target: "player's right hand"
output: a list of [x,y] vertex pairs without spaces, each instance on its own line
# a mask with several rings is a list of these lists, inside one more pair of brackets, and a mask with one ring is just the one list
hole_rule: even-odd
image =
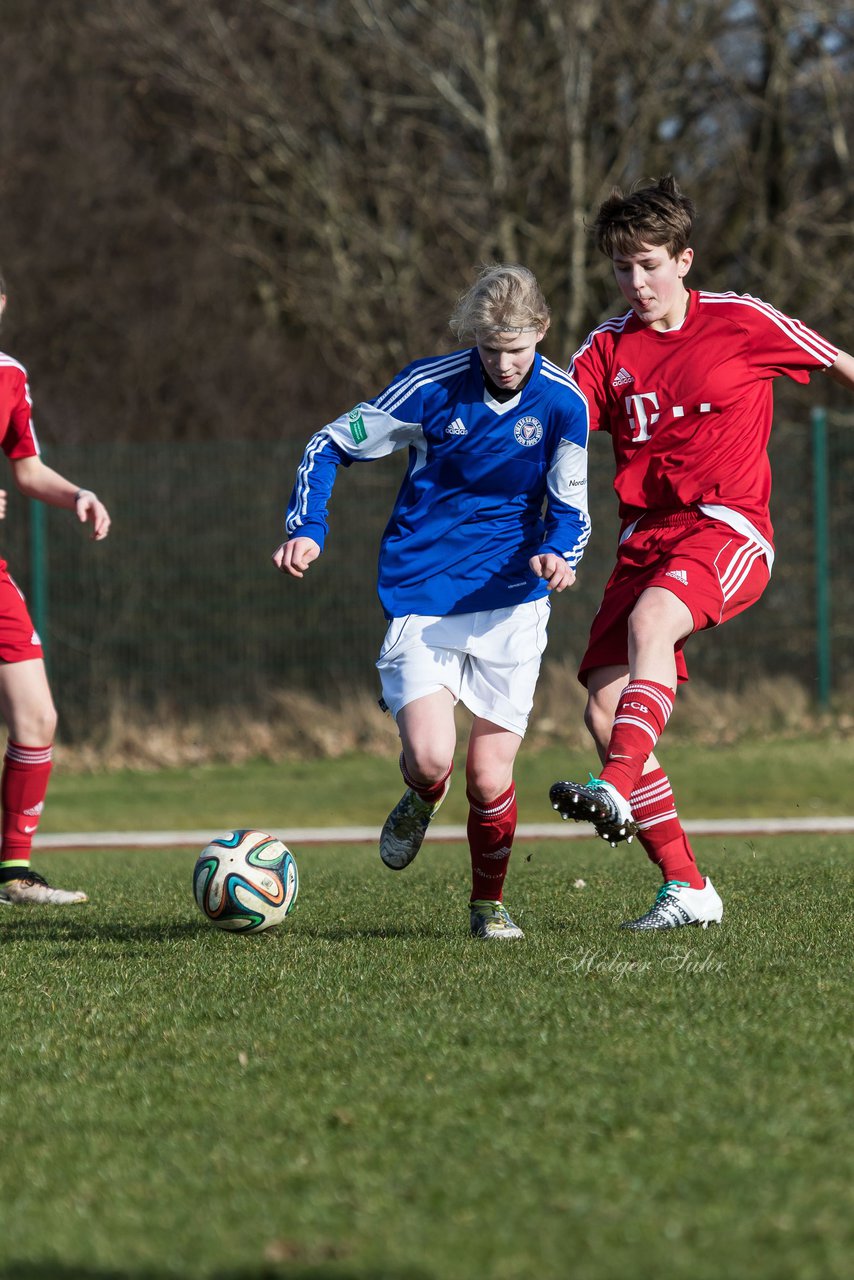
[[5,518],[7,507],[7,491],[4,489],[0,489],[0,519]]
[[309,565],[322,554],[320,547],[313,539],[306,537],[297,537],[284,542],[273,554],[272,559],[280,571],[291,576],[302,578]]
[[551,553],[533,555],[529,561],[530,568],[537,576],[545,580],[549,591],[561,592],[575,583],[576,577],[575,571],[568,564],[564,557]]

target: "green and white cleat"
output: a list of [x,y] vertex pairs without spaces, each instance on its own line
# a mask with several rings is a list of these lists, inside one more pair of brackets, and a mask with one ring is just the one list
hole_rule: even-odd
[[489,900],[475,900],[470,903],[470,925],[472,937],[487,940],[511,940],[524,938],[524,934],[520,927],[513,922],[508,912],[501,902]]
[[21,904],[50,905],[64,906],[88,902],[88,896],[80,891],[68,891],[50,886],[44,877],[33,871],[27,869],[21,876],[0,882],[0,904],[13,905]]
[[692,889],[687,882],[668,881],[660,889],[650,910],[636,920],[624,922],[620,928],[637,931],[665,930],[690,925],[698,925],[705,929],[711,924],[721,924],[723,912],[722,901],[708,878],[705,877],[703,889]]
[[439,799],[431,804],[423,799],[409,787],[386,820],[381,832],[379,846],[381,859],[386,866],[394,870],[401,870],[410,865],[419,852],[429,825],[448,793],[450,782],[449,778]]

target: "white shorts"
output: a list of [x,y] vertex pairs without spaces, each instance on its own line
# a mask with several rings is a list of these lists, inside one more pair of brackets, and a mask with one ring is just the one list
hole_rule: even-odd
[[390,622],[377,664],[380,675],[384,703],[395,718],[403,707],[414,700],[445,688],[449,690],[456,702],[461,701],[474,714],[524,737],[543,654],[546,646],[550,601],[546,598],[496,610],[441,616],[408,615]]

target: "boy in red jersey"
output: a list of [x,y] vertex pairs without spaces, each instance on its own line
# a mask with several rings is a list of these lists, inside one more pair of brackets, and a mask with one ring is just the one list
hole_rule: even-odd
[[772,423],[772,382],[780,374],[805,384],[813,371],[827,371],[834,380],[854,391],[854,359],[799,323],[752,296],[689,290],[684,282],[694,260],[690,240],[695,208],[670,175],[627,195],[617,190],[600,206],[593,229],[600,249],[612,259],[616,280],[632,310],[595,328],[574,357],[570,370],[589,402],[592,430],[608,430],[612,438],[621,524],[617,561],[595,618],[578,676],[589,692],[585,718],[604,767],[588,783],[556,782],[549,791],[552,805],[565,818],[588,821],[613,845],[636,835],[665,880],[650,910],[622,928],[653,930],[721,921],[723,906],[711,882],[700,874],[691,846],[677,816],[670,784],[653,752],[673,708],[677,683],[688,678],[682,649],[690,634],[722,623],[752,605],[767,587],[774,554],[768,507],[771,483],[767,446]]
[[[8,739],[0,777],[0,904],[32,903],[62,905],[87,901],[85,893],[54,888],[29,866],[33,836],[39,824],[51,769],[53,737],[57,719],[45,670],[42,648],[21,592],[9,574],[5,560],[0,560],[0,714],[8,727]],[[25,368],[12,358],[0,352],[0,442],[11,466],[16,487],[25,495],[74,512],[81,523],[92,522],[94,540],[106,538],[110,523],[108,512],[93,492],[79,487],[44,465],[41,459],[31,417],[31,403]],[[0,277],[0,318],[6,307],[5,287]],[[1,491],[0,515],[5,514],[6,493]]]

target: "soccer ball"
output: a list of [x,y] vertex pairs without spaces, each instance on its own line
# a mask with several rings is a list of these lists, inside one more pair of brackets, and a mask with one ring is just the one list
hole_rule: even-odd
[[218,928],[239,933],[257,933],[283,921],[292,909],[298,895],[298,872],[293,853],[279,840],[261,831],[244,829],[226,833],[213,839],[199,855],[194,869],[193,887],[196,903],[208,920]]

